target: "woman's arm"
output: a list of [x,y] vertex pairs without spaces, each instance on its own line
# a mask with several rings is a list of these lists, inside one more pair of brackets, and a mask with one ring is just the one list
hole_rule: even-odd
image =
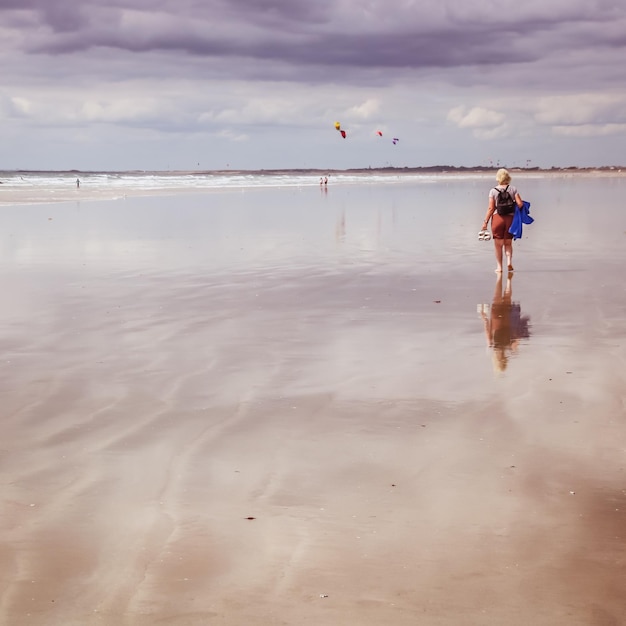
[[483,223],[482,230],[486,230],[488,223],[492,216],[495,211],[495,200],[491,195],[489,198],[489,204],[485,219]]
[[515,195],[515,199],[517,206],[521,209],[523,206],[523,201],[518,191]]

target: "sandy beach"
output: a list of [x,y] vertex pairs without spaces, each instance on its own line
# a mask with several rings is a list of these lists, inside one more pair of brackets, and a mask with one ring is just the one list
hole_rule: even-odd
[[[626,212],[613,201],[626,187],[624,177],[566,179],[515,177],[535,219],[515,248],[515,274],[497,281],[491,243],[477,241],[491,179],[475,177],[414,184],[230,190],[173,194],[159,191],[110,200],[86,195],[53,204],[29,204],[27,194],[0,208],[0,482],[0,624],[10,626],[391,625],[404,626],[617,626],[626,622],[626,438]],[[599,212],[611,227],[600,239]]]

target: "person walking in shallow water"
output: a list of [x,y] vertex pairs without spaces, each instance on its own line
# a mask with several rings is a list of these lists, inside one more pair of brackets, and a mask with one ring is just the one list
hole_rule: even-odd
[[[513,235],[509,232],[515,212],[515,205],[521,209],[523,205],[522,199],[517,189],[511,184],[511,176],[507,169],[502,168],[497,171],[496,176],[497,185],[489,191],[488,208],[482,227],[482,231],[486,230],[490,220],[497,265],[495,271],[500,274],[503,270],[503,255],[506,255],[507,269],[510,272],[514,270],[512,263],[513,249]],[[502,191],[511,198],[511,208],[505,211],[497,208],[496,203]]]

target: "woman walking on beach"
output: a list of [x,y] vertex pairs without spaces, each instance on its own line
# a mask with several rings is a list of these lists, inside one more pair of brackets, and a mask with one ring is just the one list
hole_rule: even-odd
[[500,274],[503,269],[503,252],[506,256],[507,268],[510,273],[514,270],[512,263],[513,247],[513,234],[509,233],[515,212],[515,205],[521,209],[524,204],[516,188],[510,184],[511,180],[510,173],[502,167],[496,174],[497,186],[491,189],[489,193],[489,203],[487,213],[481,229],[486,230],[491,219],[491,229],[494,243],[497,266],[495,271]]

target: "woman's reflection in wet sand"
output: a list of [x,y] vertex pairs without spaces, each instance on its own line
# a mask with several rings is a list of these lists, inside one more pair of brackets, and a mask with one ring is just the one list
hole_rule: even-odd
[[519,303],[512,302],[512,273],[508,273],[503,291],[503,280],[501,272],[497,277],[493,300],[490,310],[483,304],[480,311],[484,324],[488,344],[492,351],[494,370],[501,373],[506,369],[510,356],[516,352],[520,340],[530,336],[530,317],[521,315],[521,308]]

